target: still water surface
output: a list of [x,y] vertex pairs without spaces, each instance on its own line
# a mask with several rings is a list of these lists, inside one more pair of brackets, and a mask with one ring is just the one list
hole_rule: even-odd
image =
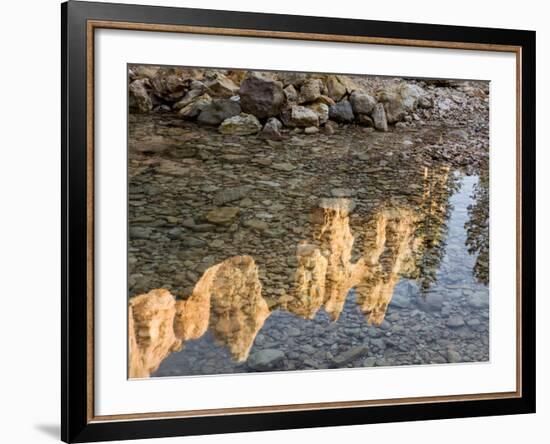
[[321,206],[320,219],[306,240],[296,245],[297,261],[291,291],[269,300],[270,310],[263,305],[262,288],[252,288],[255,284],[245,275],[250,264],[236,264],[239,270],[246,270],[235,277],[232,267],[227,269],[225,287],[209,297],[207,310],[211,313],[207,331],[198,338],[186,341],[183,350],[168,355],[152,377],[351,367],[480,362],[489,360],[488,217],[487,184],[477,176],[444,169],[430,178],[426,168],[423,188],[411,193],[392,190],[393,202],[410,199],[410,194],[418,194],[417,207],[395,205],[379,208],[371,214],[362,214],[359,222],[353,217],[353,199],[347,196],[328,199]]

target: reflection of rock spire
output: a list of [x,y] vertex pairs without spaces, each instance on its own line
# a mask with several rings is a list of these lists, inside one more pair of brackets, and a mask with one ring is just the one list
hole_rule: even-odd
[[[317,237],[320,247],[306,243],[298,247],[298,268],[296,274],[296,288],[293,299],[286,304],[285,308],[293,313],[306,318],[312,318],[323,304],[326,312],[336,321],[339,317],[350,289],[356,286],[358,303],[370,322],[379,325],[382,321],[396,284],[402,271],[410,269],[415,227],[413,214],[410,210],[387,209],[380,212],[368,223],[364,226],[366,240],[362,257],[355,263],[350,262],[354,240],[349,223],[349,214],[353,207],[352,201],[348,199],[323,199],[320,204],[323,214],[323,222]],[[326,258],[320,252],[325,252]]]
[[349,226],[349,216],[354,206],[352,199],[334,198],[332,199],[322,199],[319,206],[324,210],[324,222],[321,228],[318,238],[321,244],[321,251],[329,251],[326,277],[325,300],[325,309],[333,320],[337,320],[343,308],[349,290],[354,286],[356,279],[356,265],[351,263],[351,255],[354,239]]
[[297,260],[298,264],[295,276],[295,289],[285,308],[289,311],[301,317],[308,319],[313,319],[318,310],[322,305],[325,298],[325,285],[328,261],[321,253],[319,249],[314,245],[305,243],[298,246],[297,251]]
[[183,342],[174,335],[173,323],[175,314],[175,300],[167,290],[159,289],[135,297],[130,300],[128,312],[129,360],[129,378],[147,377],[158,368],[160,364],[171,352],[180,350]]
[[293,295],[283,306],[289,311],[299,316],[311,319],[322,305],[333,320],[337,320],[342,312],[345,301],[351,288],[357,287],[357,302],[367,317],[368,321],[377,325],[381,323],[397,282],[404,271],[409,271],[413,263],[411,253],[414,242],[415,219],[411,210],[388,209],[382,210],[363,227],[366,241],[364,245],[362,257],[355,263],[351,263],[351,254],[354,242],[349,223],[349,215],[353,208],[353,202],[348,199],[322,199],[319,206],[322,210],[323,221],[317,236],[318,246],[306,243],[299,246],[297,251],[298,263],[296,274],[296,286]]
[[454,183],[447,167],[435,169],[425,168],[421,177],[422,185],[414,186],[422,192],[418,198],[418,207],[410,208],[406,205],[397,204],[381,209],[362,226],[361,230],[365,241],[361,258],[355,263],[350,262],[354,239],[349,223],[349,217],[354,205],[352,200],[343,198],[321,199],[319,207],[314,213],[321,226],[314,237],[316,244],[305,243],[298,248],[298,265],[295,290],[292,296],[285,296],[283,308],[305,318],[312,318],[322,305],[334,321],[339,317],[350,289],[356,287],[357,302],[370,323],[379,325],[383,320],[395,287],[401,277],[417,278],[425,291],[433,281],[445,248],[444,240],[449,209],[449,198],[453,191]]
[[214,283],[211,289],[211,310],[210,329],[218,343],[227,346],[235,360],[241,362],[246,360],[255,337],[257,333],[263,325],[270,312],[266,302],[261,295],[262,288],[258,276],[258,269],[253,259],[248,256],[236,256],[225,261],[219,266]]
[[373,235],[366,234],[365,253],[366,267],[356,288],[357,302],[370,323],[377,325],[382,323],[388,306],[391,300],[395,286],[399,280],[404,270],[410,263],[413,244],[414,222],[414,217],[412,212],[408,210],[399,210],[394,209],[381,211],[369,225]]
[[282,307],[297,315],[311,320],[322,305],[333,320],[337,320],[343,308],[349,290],[356,284],[362,266],[362,260],[355,264],[351,263],[351,255],[354,239],[349,226],[349,216],[355,206],[352,199],[338,198],[321,199],[319,207],[314,211],[321,224],[319,232],[316,236],[316,245],[305,242],[299,245],[297,249],[297,261],[298,265],[295,275],[295,288],[292,295],[283,297]]
[[261,295],[261,286],[258,276],[257,266],[250,256],[235,256],[207,270],[195,286],[192,295],[185,301],[175,301],[174,297],[166,290],[160,289],[132,298],[129,304],[129,376],[132,378],[149,376],[171,352],[181,350],[184,341],[200,338],[209,328],[218,343],[228,348],[233,358],[238,361],[246,360],[255,337],[270,313],[267,304]]

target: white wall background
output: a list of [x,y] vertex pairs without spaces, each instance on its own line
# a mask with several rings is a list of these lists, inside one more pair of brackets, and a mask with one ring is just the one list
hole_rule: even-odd
[[[59,390],[60,258],[60,15],[58,0],[28,0],[23,2],[3,2],[0,32],[0,228],[0,351],[0,440],[7,443],[34,443],[54,442],[58,439],[60,402]],[[182,442],[189,444],[229,443],[330,442],[363,442],[370,439],[387,444],[413,442],[450,444],[488,440],[501,443],[516,442],[531,438],[533,442],[543,442],[550,419],[550,384],[547,377],[550,371],[549,328],[545,314],[550,308],[548,282],[542,279],[550,264],[544,252],[550,245],[550,235],[544,228],[550,215],[549,200],[543,191],[550,190],[550,176],[546,170],[550,163],[549,136],[545,130],[550,114],[546,105],[550,99],[550,36],[544,2],[532,0],[517,1],[483,2],[476,0],[463,0],[447,3],[436,0],[378,2],[289,0],[262,2],[252,0],[126,1],[119,2],[280,13],[526,29],[537,30],[537,174],[538,196],[537,233],[538,375],[538,413],[534,415],[359,426],[155,440],[150,443]]]

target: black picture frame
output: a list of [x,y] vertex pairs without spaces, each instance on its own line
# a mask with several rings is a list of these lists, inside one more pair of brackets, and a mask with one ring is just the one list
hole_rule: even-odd
[[[528,31],[405,23],[177,8],[69,1],[61,5],[62,41],[62,126],[62,173],[61,177],[62,193],[62,312],[61,439],[66,442],[84,442],[314,427],[529,413],[535,412],[535,101],[535,32]],[[240,413],[225,415],[139,419],[109,421],[97,420],[90,416],[89,377],[93,370],[88,359],[90,338],[93,333],[93,310],[87,296],[90,290],[89,211],[89,186],[88,175],[90,164],[87,151],[90,135],[87,130],[88,109],[87,104],[87,56],[88,24],[90,20],[169,25],[180,25],[241,30],[359,37],[447,43],[456,42],[489,45],[510,45],[520,48],[521,59],[520,74],[521,80],[520,101],[521,134],[518,142],[521,155],[519,159],[520,194],[516,196],[521,210],[520,254],[518,268],[522,272],[518,290],[521,294],[520,319],[521,395],[507,398],[395,404],[310,410]]]

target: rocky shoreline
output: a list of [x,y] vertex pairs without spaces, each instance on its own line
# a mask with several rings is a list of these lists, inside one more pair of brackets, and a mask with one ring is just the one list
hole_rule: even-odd
[[217,127],[222,134],[245,135],[259,134],[263,139],[281,141],[287,132],[313,134],[321,130],[331,134],[336,124],[354,124],[384,132],[394,127],[401,129],[425,125],[428,121],[444,123],[455,118],[469,124],[479,122],[481,114],[488,112],[488,82],[437,80],[408,80],[397,78],[259,71],[196,69],[136,65],[129,68],[129,108],[131,113],[172,113],[183,119]]

